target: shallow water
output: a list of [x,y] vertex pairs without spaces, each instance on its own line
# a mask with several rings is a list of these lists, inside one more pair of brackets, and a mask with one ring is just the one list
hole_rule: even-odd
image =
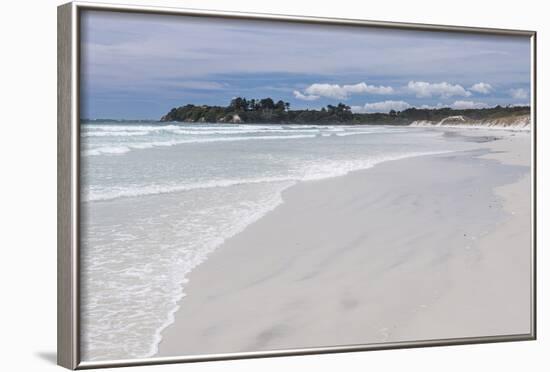
[[81,301],[82,309],[82,360],[105,360],[149,357],[156,353],[162,330],[171,323],[179,301],[184,295],[187,275],[225,240],[260,218],[282,202],[281,192],[298,182],[311,181],[344,175],[352,171],[369,168],[381,162],[414,156],[463,150],[469,146],[466,142],[446,139],[441,132],[420,128],[374,126],[306,125],[270,125],[131,123],[120,124],[96,123],[81,125],[82,203],[81,255],[83,265]]

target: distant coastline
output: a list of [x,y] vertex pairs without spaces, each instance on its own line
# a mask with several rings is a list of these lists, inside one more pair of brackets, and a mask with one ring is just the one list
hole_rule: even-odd
[[290,110],[290,103],[280,100],[276,102],[270,98],[248,100],[244,98],[238,97],[232,100],[227,107],[189,104],[171,109],[168,113],[160,118],[160,122],[213,123],[237,123],[288,124],[354,124],[389,125],[436,124],[447,121],[454,122],[459,122],[464,125],[472,124],[481,125],[488,123],[498,123],[504,126],[528,122],[530,114],[530,106],[496,106],[491,108],[469,109],[435,108],[411,108],[401,111],[392,110],[387,113],[353,113],[350,107],[340,102],[337,106],[329,105],[320,109],[310,109]]

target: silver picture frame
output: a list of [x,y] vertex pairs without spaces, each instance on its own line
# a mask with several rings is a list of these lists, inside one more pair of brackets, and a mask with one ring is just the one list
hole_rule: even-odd
[[[469,27],[346,19],[205,10],[144,6],[122,5],[76,1],[59,6],[57,15],[58,51],[58,96],[57,214],[57,359],[58,365],[71,369],[82,369],[222,360],[346,352],[486,343],[531,340],[536,340],[536,242],[537,238],[536,187],[537,162],[536,57],[536,31]],[[294,349],[254,352],[233,353],[92,362],[83,362],[80,357],[80,306],[79,302],[80,270],[79,254],[80,216],[80,180],[79,98],[80,50],[80,13],[85,10],[93,10],[206,17],[214,19],[222,18],[252,20],[262,20],[329,25],[342,25],[360,27],[372,27],[411,30],[436,31],[495,35],[528,36],[531,41],[531,118],[532,122],[531,141],[531,214],[531,332],[525,334],[433,340]]]

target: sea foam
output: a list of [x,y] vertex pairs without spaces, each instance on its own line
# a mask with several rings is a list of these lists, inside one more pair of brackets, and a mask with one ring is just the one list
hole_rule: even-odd
[[[87,360],[142,358],[155,356],[162,338],[162,331],[174,321],[174,315],[185,296],[190,273],[228,239],[263,217],[282,203],[284,191],[296,184],[343,176],[351,172],[367,169],[384,162],[406,158],[448,152],[446,145],[436,152],[433,145],[442,139],[425,130],[426,135],[413,130],[416,140],[403,139],[403,129],[332,126],[268,126],[273,130],[283,130],[288,135],[241,135],[214,133],[210,135],[176,134],[169,131],[195,131],[188,126],[175,125],[151,126],[137,125],[133,129],[96,127],[96,132],[142,132],[153,128],[149,134],[124,137],[92,136],[82,138],[84,151],[90,151],[84,168],[92,171],[82,179],[82,215],[88,222],[82,228],[82,256],[83,264],[82,303],[83,357]],[[143,153],[144,157],[124,156],[115,159],[107,155],[165,146],[167,151]],[[154,176],[148,176],[142,169],[145,163],[158,169]],[[251,141],[241,148],[222,144],[230,141]],[[239,126],[242,131],[263,131],[260,126]],[[220,131],[217,126],[203,127],[196,132]],[[176,144],[197,144],[174,150]],[[384,134],[380,136],[360,136],[355,134]],[[207,143],[219,143],[219,146],[200,146]],[[337,133],[354,133],[347,136],[336,136]],[[421,144],[423,137],[429,145]],[[187,163],[185,155],[192,156]],[[156,160],[148,164],[144,160]]]
[[176,140],[163,141],[141,142],[128,143],[123,145],[105,146],[84,149],[81,153],[84,156],[111,155],[118,155],[126,153],[132,150],[141,149],[148,149],[156,147],[168,147],[177,145],[190,144],[224,142],[246,141],[257,140],[295,139],[312,138],[316,136],[315,134],[303,134],[301,135],[291,135],[279,136],[275,135],[269,136],[244,136],[224,137],[202,138],[195,138]]

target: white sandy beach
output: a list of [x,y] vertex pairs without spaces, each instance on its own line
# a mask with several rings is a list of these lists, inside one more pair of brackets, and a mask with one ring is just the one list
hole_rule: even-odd
[[[473,143],[471,151],[419,157],[382,163],[373,168],[326,180],[301,182],[283,193],[284,203],[226,242],[190,274],[174,323],[163,331],[158,356],[189,355],[345,345],[430,339],[519,334],[530,333],[530,138],[528,133],[500,133],[490,134],[502,139],[496,141]],[[468,131],[470,137],[485,135],[483,131]]]

